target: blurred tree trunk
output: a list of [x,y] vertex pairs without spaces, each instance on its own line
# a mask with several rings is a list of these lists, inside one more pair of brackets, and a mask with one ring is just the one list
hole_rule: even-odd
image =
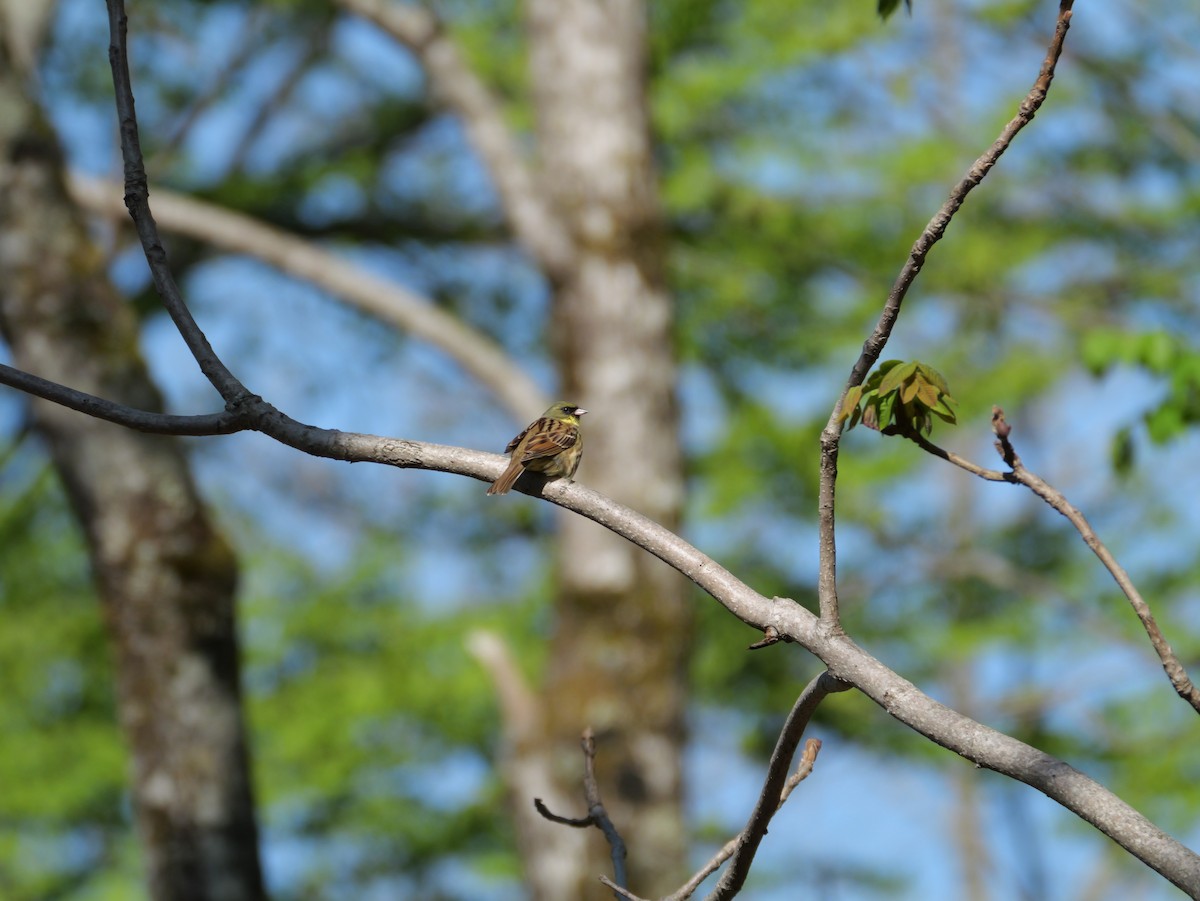
[[[663,239],[647,108],[646,11],[641,0],[529,0],[527,5],[532,90],[536,111],[540,185],[576,244],[573,265],[556,274],[553,333],[565,398],[589,409],[581,481],[675,530],[679,524],[684,488],[676,406],[672,303],[663,285]],[[577,741],[583,725],[592,725],[597,735],[597,767],[606,806],[629,847],[631,889],[644,896],[665,893],[680,884],[685,861],[681,774],[691,614],[682,577],[641,551],[581,516],[561,516],[557,615],[545,690],[550,741],[564,751],[556,770],[577,792],[582,770]],[[589,840],[593,855],[580,870],[572,898],[611,897],[595,877],[612,871],[607,849],[597,831]]]
[[[131,751],[134,807],[151,897],[160,901],[249,901],[264,898],[241,706],[233,601],[237,561],[201,506],[178,440],[140,434],[34,399],[31,412],[85,533],[115,660],[120,721]],[[139,355],[136,321],[108,283],[103,262],[63,189],[61,156],[55,136],[24,89],[10,50],[0,42],[0,326],[18,366],[52,380],[144,409],[160,409],[161,401]]]

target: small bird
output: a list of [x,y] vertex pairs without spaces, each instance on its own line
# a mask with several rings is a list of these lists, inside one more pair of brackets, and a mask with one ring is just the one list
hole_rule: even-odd
[[579,427],[579,418],[588,411],[568,402],[556,402],[540,417],[509,442],[504,452],[511,454],[511,460],[506,470],[488,489],[487,495],[501,495],[507,493],[525,471],[537,472],[547,479],[571,478],[577,470],[581,458],[583,442]]

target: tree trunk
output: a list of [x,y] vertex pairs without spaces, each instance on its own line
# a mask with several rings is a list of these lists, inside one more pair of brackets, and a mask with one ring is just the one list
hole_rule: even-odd
[[[141,836],[151,897],[160,901],[249,901],[264,898],[241,705],[233,601],[237,561],[201,506],[178,440],[144,435],[35,399],[32,414],[84,530],[115,660],[120,721],[131,750],[134,813]],[[0,45],[0,326],[19,367],[84,391],[146,409],[162,406],[139,355],[136,322],[108,283],[103,263],[63,188],[61,155],[54,135],[24,90],[6,49]]]
[[[662,282],[662,231],[648,120],[646,89],[646,13],[641,0],[529,0],[527,6],[532,84],[537,118],[541,187],[570,232],[577,252],[572,267],[557,275],[552,334],[563,378],[563,398],[588,408],[580,481],[675,530],[679,524],[684,489],[676,407],[672,304]],[[545,691],[550,741],[560,750],[558,773],[578,787],[582,768],[577,739],[584,726],[593,726],[597,737],[597,768],[605,804],[629,847],[631,889],[642,895],[658,895],[679,886],[685,860],[681,768],[686,696],[686,666],[692,619],[682,578],[660,562],[580,516],[562,516],[557,614]],[[611,871],[607,849],[597,831],[589,841],[594,853],[562,898],[611,897],[595,877]]]

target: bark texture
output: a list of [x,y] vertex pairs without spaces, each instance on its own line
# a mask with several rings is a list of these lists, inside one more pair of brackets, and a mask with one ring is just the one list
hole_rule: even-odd
[[[571,265],[556,272],[553,336],[563,378],[563,398],[587,407],[585,455],[578,477],[585,484],[637,509],[670,529],[678,528],[683,495],[682,459],[678,439],[672,304],[663,284],[661,222],[646,97],[646,11],[641,0],[529,0],[527,7],[532,88],[537,118],[540,188],[569,232],[575,250]],[[556,768],[568,785],[579,786],[582,767],[578,742],[582,728],[591,725],[597,736],[597,768],[604,802],[629,848],[631,889],[644,896],[672,891],[685,877],[681,766],[691,617],[681,576],[623,540],[581,517],[564,515],[561,520],[559,599],[546,687],[549,740],[563,752]],[[555,898],[610,898],[595,877],[612,870],[601,835],[591,833],[589,864]]]
[[[157,901],[249,901],[264,898],[240,696],[234,601],[236,559],[202,508],[178,440],[144,435],[34,399],[31,412],[85,533],[115,660],[120,721],[131,752],[134,814],[141,836],[150,896]],[[0,46],[0,326],[18,367],[76,388],[145,409],[160,409],[161,402],[139,355],[136,321],[108,283],[104,265],[64,190],[60,152],[55,136],[26,92],[7,51]]]

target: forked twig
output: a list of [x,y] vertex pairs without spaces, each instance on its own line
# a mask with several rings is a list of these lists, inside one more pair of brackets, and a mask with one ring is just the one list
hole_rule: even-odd
[[611,884],[604,876],[600,879],[628,899],[633,897],[624,891],[627,881],[625,861],[627,853],[625,844],[608,815],[601,798],[598,783],[595,776],[595,739],[593,731],[589,725],[582,734],[581,741],[585,763],[584,786],[588,812],[585,817],[575,818],[565,817],[552,813],[539,798],[534,798],[534,806],[543,817],[553,822],[577,828],[595,827],[601,830],[610,846],[615,885]]
[[725,901],[735,896],[741,890],[761,840],[766,835],[769,824],[784,798],[792,758],[807,725],[817,708],[828,694],[848,690],[853,686],[824,671],[809,683],[796,701],[782,729],[769,763],[767,774],[757,803],[744,830],[737,838],[730,864],[715,888],[707,897],[706,901]]
[[917,433],[906,435],[925,451],[949,462],[972,474],[989,481],[1001,481],[1026,487],[1070,521],[1086,544],[1101,561],[1126,597],[1146,632],[1175,691],[1200,713],[1200,691],[1188,675],[1184,666],[1165,638],[1148,605],[1127,573],[1104,543],[1099,538],[1082,512],[1075,508],[1059,490],[1025,467],[1010,440],[1012,426],[1006,421],[1003,410],[994,405],[992,415],[992,429],[997,437],[996,450],[1011,470],[1007,473],[982,467],[952,452],[948,452]]
[[[728,840],[680,889],[660,901],[687,901],[699,887],[702,882],[728,860],[738,848],[745,831]],[[811,774],[822,745],[820,739],[810,738],[806,742],[796,769],[786,781],[780,795],[777,809],[782,807],[796,787]]]

